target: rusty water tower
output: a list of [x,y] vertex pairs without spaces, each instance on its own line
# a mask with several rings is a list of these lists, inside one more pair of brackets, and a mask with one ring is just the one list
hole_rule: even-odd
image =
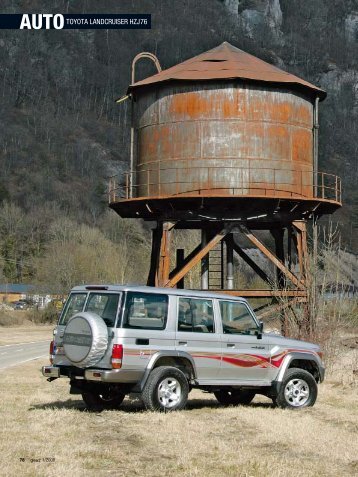
[[[111,179],[109,195],[110,207],[123,217],[155,221],[157,225],[153,232],[151,263],[148,284],[166,287],[182,286],[186,274],[201,262],[201,287],[247,297],[285,297],[298,301],[307,301],[307,221],[335,211],[341,204],[341,183],[339,177],[317,171],[318,145],[318,104],[327,94],[312,84],[279,69],[225,42],[216,48],[163,71],[156,57],[148,53],[137,55],[132,64],[132,82],[125,98],[131,98],[132,114],[130,170],[118,181]],[[270,287],[258,290],[236,290],[234,284],[234,254],[247,262]],[[171,264],[171,237],[174,229],[200,229],[202,242],[187,256],[178,250],[176,264]],[[277,271],[275,282],[239,245],[237,234],[242,234],[273,263]],[[159,72],[141,81],[135,81],[135,63],[143,57],[153,59]],[[255,234],[257,230],[271,231],[275,246],[273,252]],[[299,270],[292,270],[292,254],[298,258]],[[214,250],[217,258],[214,268],[210,256]]]

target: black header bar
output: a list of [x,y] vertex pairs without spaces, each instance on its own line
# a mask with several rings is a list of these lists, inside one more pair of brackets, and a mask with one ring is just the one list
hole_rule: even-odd
[[19,29],[23,30],[62,29],[151,29],[151,14],[33,14],[29,13],[27,14],[0,14],[0,29]]

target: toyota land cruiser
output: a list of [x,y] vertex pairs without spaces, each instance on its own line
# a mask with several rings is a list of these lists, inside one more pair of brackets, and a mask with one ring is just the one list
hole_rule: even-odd
[[131,286],[97,285],[74,287],[63,309],[50,346],[51,365],[42,367],[42,373],[50,381],[62,377],[69,378],[71,394],[81,394],[87,408],[98,410],[118,407],[128,393],[139,393],[147,410],[179,410],[185,407],[190,389],[196,388],[214,394],[219,402],[226,405],[249,404],[257,393],[266,395],[282,408],[298,409],[314,405],[317,397],[317,384],[325,379],[319,346],[263,332],[263,323],[259,322],[246,300],[232,296],[200,291]]

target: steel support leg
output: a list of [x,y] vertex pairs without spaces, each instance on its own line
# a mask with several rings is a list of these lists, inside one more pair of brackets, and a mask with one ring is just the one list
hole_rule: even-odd
[[159,265],[158,274],[157,286],[163,287],[167,283],[169,279],[170,267],[170,253],[171,231],[175,224],[168,222],[164,222],[163,226],[160,249]]
[[157,227],[152,230],[152,240],[151,257],[150,268],[147,283],[148,286],[156,286],[158,283],[158,278],[159,258],[161,242],[163,231],[163,223],[157,223]]
[[312,312],[311,299],[312,301],[311,292],[311,279],[309,269],[309,261],[307,239],[307,231],[306,222],[302,221],[296,221],[292,223],[297,232],[297,246],[299,262],[301,280],[304,284],[307,291],[307,300],[304,306],[304,319],[301,328],[303,323],[305,337],[311,336],[313,328],[312,321]]
[[[206,254],[201,260],[201,289],[204,290],[208,290],[209,286],[209,254]],[[203,249],[207,244],[208,242],[208,230],[206,229],[202,229],[201,232],[201,245]]]
[[228,234],[225,240],[226,246],[226,261],[227,265],[226,272],[227,290],[233,290],[234,288],[234,257],[233,238],[233,234],[231,233],[229,234]]

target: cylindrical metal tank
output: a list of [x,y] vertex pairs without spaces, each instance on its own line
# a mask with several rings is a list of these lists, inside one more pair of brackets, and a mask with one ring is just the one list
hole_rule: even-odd
[[[171,217],[189,220],[201,217],[248,217],[260,215],[262,210],[271,217],[284,207],[287,214],[296,209],[296,218],[304,218],[319,207],[320,213],[330,211],[340,206],[340,181],[338,177],[317,171],[318,102],[327,96],[324,91],[300,78],[279,69],[225,42],[217,47],[163,71],[153,54],[141,53],[134,59],[132,67],[132,83],[120,101],[130,98],[132,114],[130,172],[117,184],[114,178],[110,185],[110,206],[124,217],[142,217],[147,219]],[[139,81],[135,81],[135,63],[142,58],[153,58],[159,73]]]
[[220,80],[210,82],[172,83],[159,84],[154,88],[139,89],[136,94],[136,118],[137,140],[136,174],[134,192],[135,197],[150,197],[199,195],[206,196],[296,197],[312,197],[313,177],[313,106],[312,95],[301,91],[296,91],[289,85],[256,84],[252,82]]

